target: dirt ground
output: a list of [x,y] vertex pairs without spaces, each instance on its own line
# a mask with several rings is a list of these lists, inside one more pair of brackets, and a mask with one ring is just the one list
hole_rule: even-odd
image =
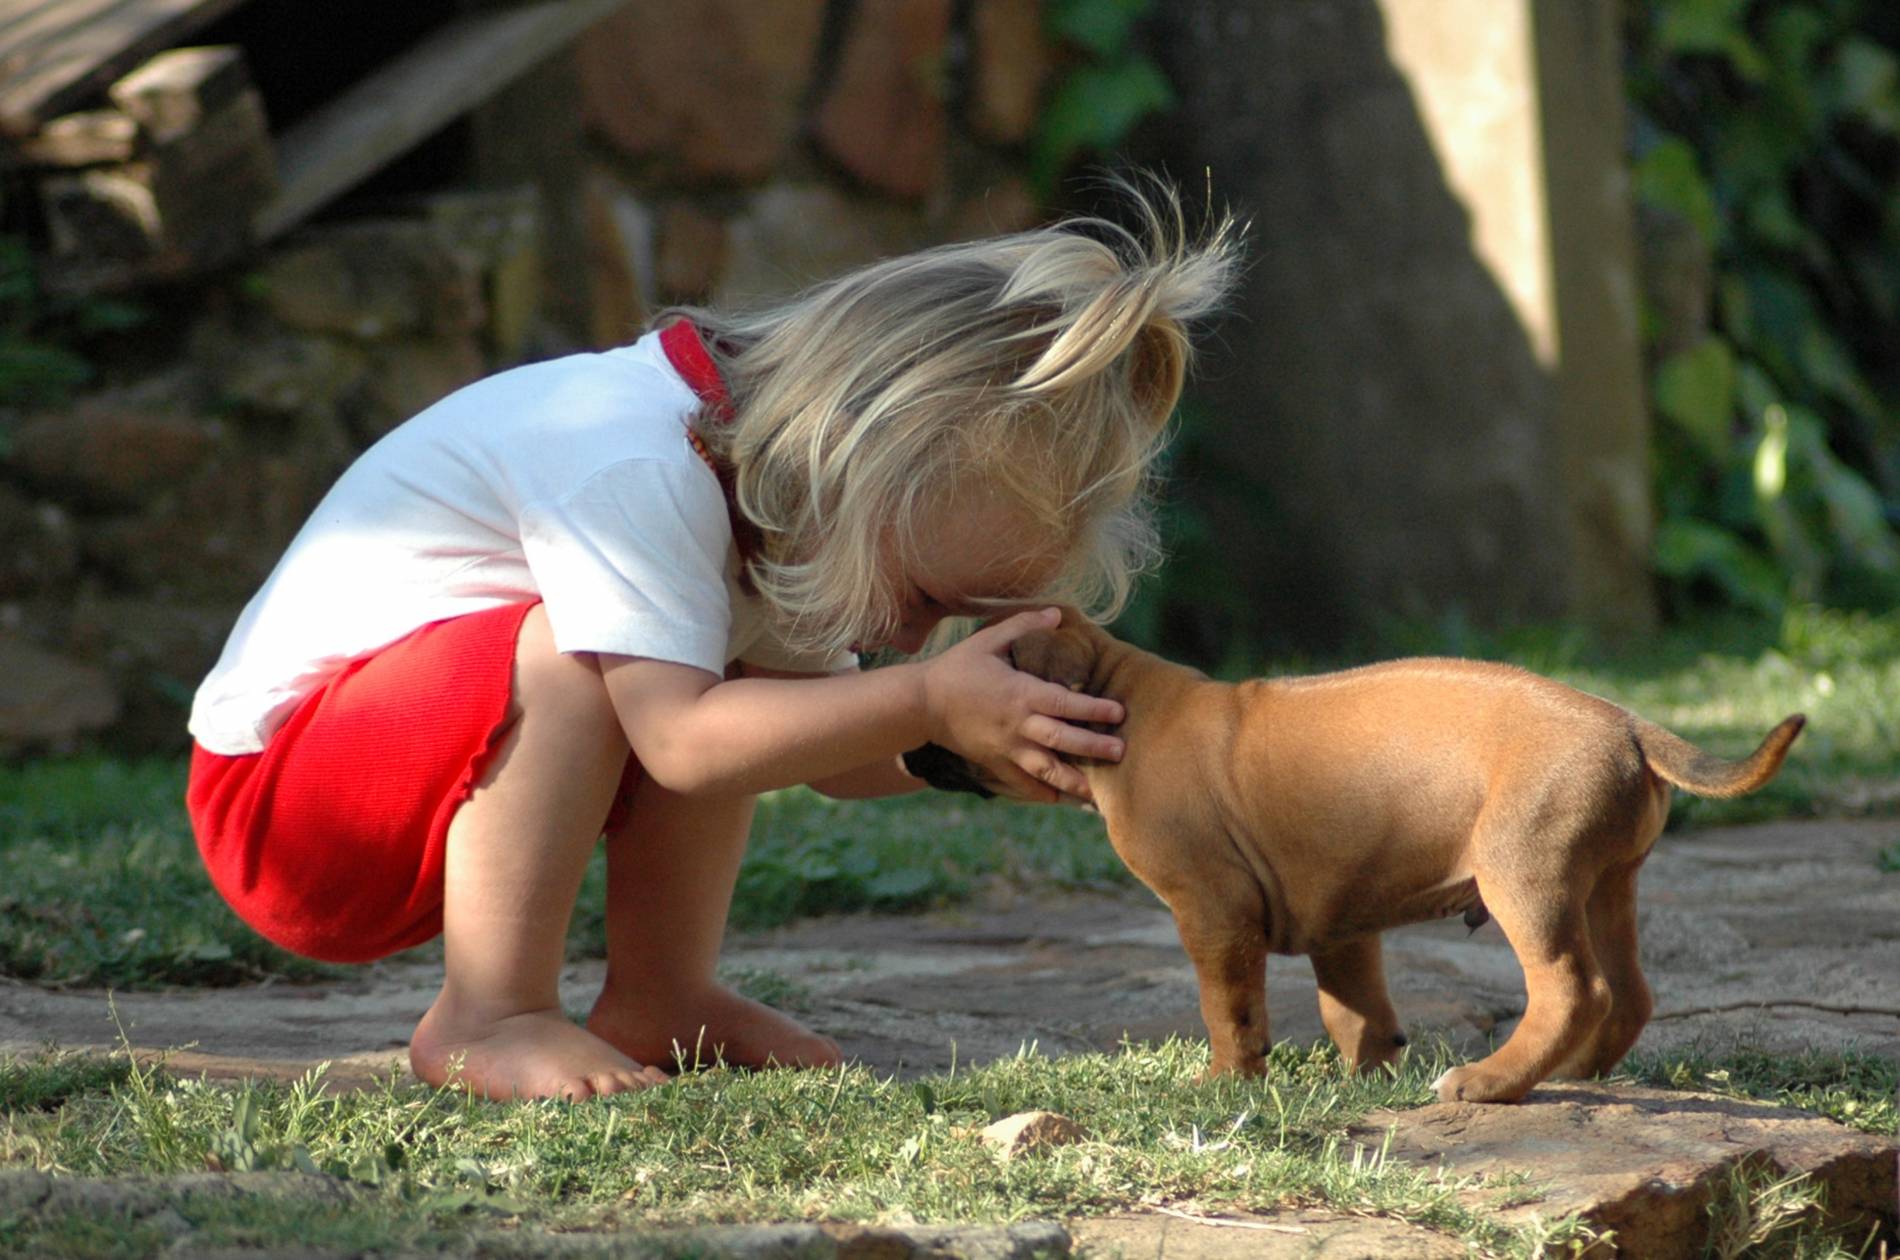
[[[1203,1037],[1191,972],[1164,907],[1139,888],[1115,895],[992,893],[979,903],[925,915],[829,917],[730,941],[727,965],[773,973],[789,981],[802,1017],[879,1072],[920,1073],[1007,1056],[1029,1042],[1048,1055],[1114,1048],[1125,1038]],[[1900,838],[1900,820],[1838,820],[1778,823],[1666,834],[1642,874],[1640,935],[1658,1010],[1638,1048],[1749,1045],[1774,1051],[1859,1049],[1900,1059],[1900,874],[1880,871],[1876,854]],[[294,1075],[325,1059],[340,1080],[364,1079],[403,1063],[402,1048],[440,979],[432,964],[402,962],[370,966],[340,982],[118,995],[112,1001],[134,1047],[173,1052],[173,1066],[214,1075]],[[1495,924],[1471,934],[1456,919],[1387,934],[1387,970],[1396,1005],[1412,1031],[1438,1029],[1474,1053],[1507,1031],[1524,1006],[1521,973]],[[0,981],[0,1050],[115,1045],[120,1035],[104,992],[54,992]],[[1269,965],[1269,1006],[1275,1038],[1309,1042],[1322,1036],[1310,970],[1301,958],[1274,958]],[[584,1012],[599,982],[600,964],[576,964],[565,975],[564,999]]]

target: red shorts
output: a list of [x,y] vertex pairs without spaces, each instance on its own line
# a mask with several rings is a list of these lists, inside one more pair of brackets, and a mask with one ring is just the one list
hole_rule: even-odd
[[244,921],[270,941],[297,954],[332,962],[366,962],[430,940],[441,931],[444,853],[449,822],[483,776],[508,712],[517,639],[529,602],[432,623],[349,667],[303,701],[260,753],[228,757],[194,747],[186,801],[201,854],[214,886]]

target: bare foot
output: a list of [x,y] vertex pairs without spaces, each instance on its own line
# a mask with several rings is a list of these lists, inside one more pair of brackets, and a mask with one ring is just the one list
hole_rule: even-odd
[[409,1055],[414,1074],[433,1086],[452,1084],[491,1099],[562,1097],[575,1102],[666,1082],[665,1073],[632,1060],[598,1037],[576,1025],[557,1009],[528,1011],[485,1022],[458,1011],[444,994],[422,1018],[412,1038]]
[[593,1008],[586,1028],[619,1049],[646,1063],[666,1063],[690,1068],[721,1063],[749,1067],[833,1067],[844,1061],[837,1043],[810,1030],[790,1017],[721,986],[713,986],[697,996],[625,996],[611,981]]

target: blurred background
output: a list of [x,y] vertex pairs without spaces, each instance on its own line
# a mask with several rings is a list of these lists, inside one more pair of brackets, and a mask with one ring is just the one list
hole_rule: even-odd
[[1227,206],[1251,223],[1245,289],[1207,336],[1172,450],[1163,525],[1171,558],[1119,624],[1122,634],[1215,671],[1441,649],[1560,665],[1686,641],[1814,671],[1900,653],[1900,8],[1874,0],[969,0],[329,0],[0,0],[0,754],[181,752],[187,701],[240,607],[338,471],[380,433],[467,380],[528,359],[624,342],[663,304],[758,300],[880,256],[1095,208],[1103,170],[1165,171],[1197,218]]

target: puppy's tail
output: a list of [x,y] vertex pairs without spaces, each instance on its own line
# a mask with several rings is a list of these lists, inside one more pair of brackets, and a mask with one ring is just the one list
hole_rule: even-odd
[[1639,718],[1634,720],[1634,730],[1645,762],[1656,775],[1675,786],[1698,796],[1725,798],[1741,796],[1759,789],[1779,771],[1790,746],[1806,724],[1806,716],[1798,714],[1788,717],[1771,730],[1753,754],[1741,761],[1727,761],[1713,756],[1662,727]]

